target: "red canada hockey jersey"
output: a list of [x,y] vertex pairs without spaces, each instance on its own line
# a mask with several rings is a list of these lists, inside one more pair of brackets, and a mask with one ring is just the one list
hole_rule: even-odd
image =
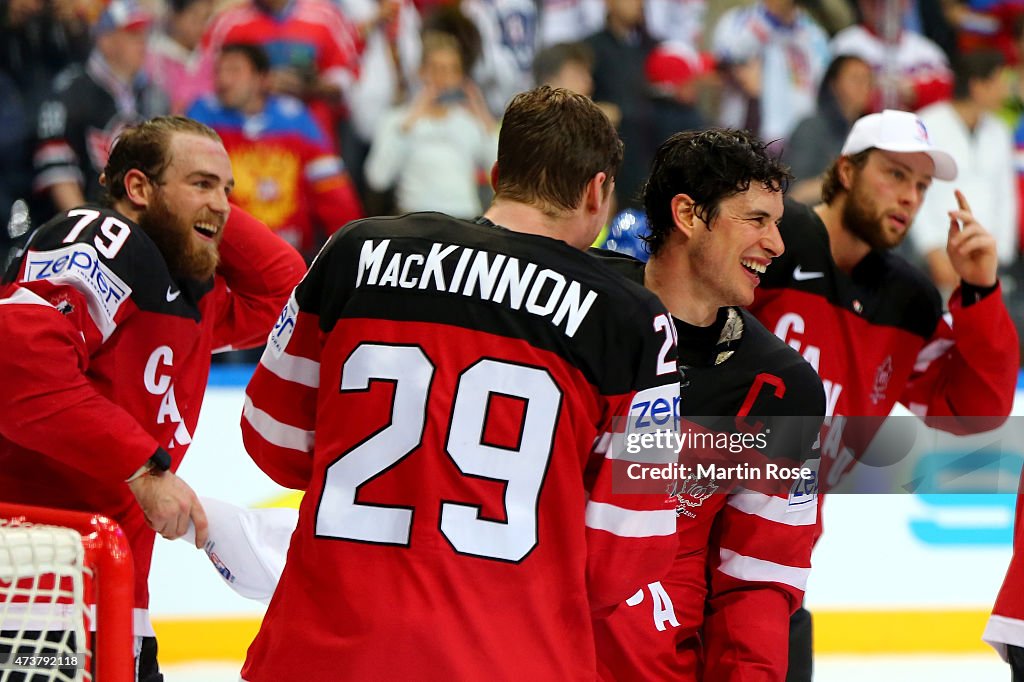
[[0,289],[0,335],[5,344],[0,364],[0,500],[102,513],[119,523],[131,546],[135,567],[136,635],[153,635],[148,618],[148,576],[154,536],[125,481],[161,446],[172,456],[172,470],[181,463],[196,428],[213,350],[250,347],[265,339],[290,291],[305,269],[297,252],[240,209],[233,208],[220,247],[221,263],[212,281],[173,279],[157,246],[138,226],[113,210],[85,205],[57,216],[35,233],[10,282]]
[[[276,14],[264,8],[258,3],[248,0],[229,7],[215,17],[204,36],[202,46],[210,69],[222,46],[233,43],[259,44],[266,50],[272,68],[291,68],[308,80],[319,78],[336,85],[345,92],[358,76],[359,48],[358,31],[336,4],[323,0],[291,0]],[[307,102],[313,116],[333,142],[340,107],[315,99]]]
[[249,388],[241,424],[246,448],[257,463],[282,485],[306,490],[284,571],[241,675],[248,681],[329,679],[341,673],[349,679],[592,681],[597,674],[590,613],[612,609],[636,589],[664,573],[676,552],[675,512],[664,494],[615,494],[611,478],[614,451],[604,447],[619,418],[679,395],[674,339],[666,313],[653,295],[563,242],[431,213],[355,222],[333,236],[284,310]]
[[[855,440],[843,435],[849,417],[886,417],[898,401],[933,426],[960,434],[998,426],[1011,411],[1019,364],[1018,337],[998,289],[967,306],[959,289],[951,296],[948,315],[943,315],[940,296],[927,277],[893,253],[870,252],[849,275],[839,270],[832,259],[828,234],[822,222],[810,208],[787,200],[780,230],[787,248],[762,277],[750,312],[799,353],[818,371],[826,392],[827,419],[821,442],[821,483],[827,491],[852,467],[872,434],[859,427]],[[987,420],[957,419],[966,417],[995,417]]]
[[[643,585],[608,617],[594,621],[601,681],[614,682],[658,680],[721,682],[733,680],[782,680],[786,677],[790,617],[802,601],[808,575],[817,515],[816,477],[798,483],[691,477],[674,493],[680,549],[671,570],[657,581]],[[822,384],[811,366],[746,312],[737,308],[721,308],[716,324],[700,329],[676,320],[683,381],[680,406],[684,432],[701,426],[712,431],[739,428],[732,416],[740,416],[754,431],[768,434],[763,456],[784,466],[798,465],[811,455],[825,407]],[[596,252],[621,272],[636,281],[643,281],[643,264],[628,257]],[[738,456],[736,460],[758,465],[753,452]],[[803,465],[814,472],[817,462],[813,458]]]

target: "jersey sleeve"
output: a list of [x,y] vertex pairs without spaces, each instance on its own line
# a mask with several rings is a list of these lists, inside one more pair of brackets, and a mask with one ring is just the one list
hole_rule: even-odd
[[332,149],[330,144],[308,112],[302,112],[301,128],[307,131],[303,173],[313,205],[313,211],[325,235],[329,236],[347,223],[364,217],[362,205],[350,176],[341,157]]
[[160,256],[151,243],[132,232],[136,229],[110,212],[90,207],[71,210],[56,222],[42,228],[21,261],[16,280],[0,290],[0,336],[5,342],[5,352],[0,354],[0,373],[5,388],[0,393],[0,432],[11,441],[101,479],[125,480],[158,450],[158,443],[128,412],[99,392],[87,377],[91,359],[114,334],[140,333],[124,324],[138,309],[132,296],[139,296],[146,288],[145,274]]
[[789,496],[746,491],[732,493],[715,522],[709,556],[710,576],[704,626],[705,658],[705,679],[721,682],[747,679],[784,680],[788,664],[789,619],[802,602],[811,565],[810,560],[815,537],[818,505],[815,493],[804,490],[805,482],[799,482]]
[[913,100],[908,102],[909,110],[916,111],[931,104],[948,100],[953,96],[954,78],[953,73],[943,61],[936,59],[934,63],[923,65],[913,71],[908,77],[910,89],[913,94]]
[[[645,448],[631,454],[623,445],[633,435],[658,430],[673,437],[678,434],[679,424],[673,406],[678,410],[679,388],[674,327],[668,315],[652,302],[647,316],[633,326],[639,333],[636,351],[630,359],[637,370],[631,391],[608,398],[604,435],[598,441],[591,464],[596,473],[586,508],[586,526],[588,550],[587,571],[592,609],[596,618],[604,616],[636,591],[638,586],[658,579],[668,571],[678,546],[674,501],[664,491],[622,492],[629,463],[662,463],[675,460],[675,449]],[[668,415],[663,423],[656,425],[648,417],[658,404],[660,413]]]
[[965,307],[961,290],[955,290],[950,300],[950,313],[941,319],[933,335],[919,353],[911,376],[899,400],[932,427],[960,434],[990,430],[1001,424],[1009,414],[1014,399],[1019,363],[1018,335],[1003,301],[1001,287]]
[[810,366],[798,357],[784,370],[778,369],[785,391],[760,391],[749,407],[745,403],[740,412],[758,417],[769,437],[769,460],[788,466],[799,466],[802,474],[786,492],[773,485],[763,490],[741,489],[731,492],[712,526],[708,552],[709,578],[704,620],[705,679],[718,682],[746,680],[783,680],[788,666],[789,620],[802,601],[811,564],[811,552],[818,533],[817,477],[818,452],[815,446],[825,411],[825,398],[821,380]]
[[270,230],[261,222],[237,206],[232,206],[220,250],[221,259],[215,285],[220,305],[214,330],[214,349],[221,350],[248,348],[263,342],[291,291],[301,278],[306,266],[298,252]]
[[243,442],[247,451],[256,464],[279,485],[305,491],[312,475],[313,453],[322,346],[322,335],[319,325],[320,304],[316,292],[321,290],[341,233],[337,232],[314,262],[309,271],[290,296],[268,337],[265,351],[247,387],[241,422]]
[[[80,160],[70,141],[78,132],[79,122],[70,109],[66,100],[66,90],[55,94],[41,105],[38,120],[35,152],[33,156],[33,167],[34,173],[33,192],[44,192],[56,184],[73,183],[83,187],[86,181],[82,174]],[[68,74],[62,76],[62,80],[67,80]]]
[[1008,568],[983,634],[983,640],[994,648],[1004,660],[1007,660],[1007,645],[1024,647],[1024,590],[1020,590],[1024,582],[1024,489],[1024,479],[1022,477],[1016,499],[1013,546],[1013,551]]
[[328,30],[329,39],[318,56],[318,69],[322,78],[328,82],[336,85],[345,93],[358,77],[359,71],[360,47],[359,32],[353,22],[348,19],[336,5],[326,3],[318,8],[321,13],[320,20]]

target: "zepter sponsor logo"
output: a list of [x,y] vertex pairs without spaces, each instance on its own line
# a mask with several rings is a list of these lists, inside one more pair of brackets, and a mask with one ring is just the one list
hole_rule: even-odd
[[121,306],[132,295],[132,289],[105,264],[91,244],[76,243],[62,248],[44,252],[29,251],[26,257],[24,281],[45,281],[72,286],[86,297],[91,316],[105,338],[116,328],[115,317]]
[[299,308],[293,292],[270,333],[268,340],[268,347],[276,358],[280,358],[284,352],[294,332],[295,326],[299,312]]

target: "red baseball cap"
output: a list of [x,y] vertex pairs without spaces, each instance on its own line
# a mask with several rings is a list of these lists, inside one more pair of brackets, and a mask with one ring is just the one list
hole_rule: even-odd
[[666,42],[658,45],[649,54],[645,63],[645,75],[651,85],[657,87],[677,87],[714,70],[714,59],[710,54],[698,52],[687,44],[678,42]]

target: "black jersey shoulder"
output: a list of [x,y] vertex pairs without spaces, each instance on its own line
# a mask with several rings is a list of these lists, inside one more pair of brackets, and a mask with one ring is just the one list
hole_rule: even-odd
[[926,274],[896,253],[888,252],[871,252],[851,273],[852,279],[860,290],[872,292],[870,299],[877,307],[873,310],[865,310],[865,314],[878,323],[904,328],[923,338],[932,337],[942,315],[943,303],[940,294]]
[[41,226],[33,233],[19,262],[9,270],[9,276],[19,274],[23,281],[71,276],[89,288],[91,292],[106,300],[130,297],[139,309],[176,315],[199,320],[199,313],[195,303],[212,288],[212,284],[174,279],[158,247],[140,226],[117,211],[106,207],[87,205],[60,214]]
[[728,346],[734,350],[726,358],[711,365],[685,366],[680,412],[694,422],[716,431],[737,431],[763,432],[766,436],[765,447],[758,450],[769,459],[806,459],[814,456],[813,448],[826,408],[822,383],[816,372],[797,352],[771,333],[747,311],[739,310],[744,325],[741,340]]
[[795,350],[775,335],[749,312],[741,309],[745,327],[744,340],[737,358],[753,373],[769,373],[779,378],[786,388],[785,395],[778,397],[772,396],[755,402],[750,414],[766,416],[787,415],[824,416],[826,404],[822,381],[812,366]]
[[746,402],[751,390],[760,388],[753,403],[749,407],[749,414],[764,416],[795,415],[824,415],[825,399],[821,381],[814,369],[793,349],[769,331],[751,313],[737,308],[743,323],[743,331],[738,343],[732,341],[727,347],[733,350],[721,353],[719,361],[711,364],[685,367],[687,387],[683,390],[683,408],[688,414],[735,415]]
[[643,285],[645,266],[643,262],[631,256],[601,248],[590,248],[588,253],[602,262],[611,269],[637,284]]
[[[654,332],[653,318],[666,312],[656,296],[584,252],[557,240],[432,213],[417,213],[387,218],[374,218],[353,222],[334,235],[316,260],[296,294],[300,308],[319,316],[321,329],[329,332],[341,317],[374,317],[446,324],[524,339],[536,346],[575,356],[572,363],[596,375],[617,377],[604,385],[609,390],[627,390],[635,377],[625,375],[634,371]],[[549,314],[537,313],[553,300]],[[514,297],[511,281],[520,282]]]

